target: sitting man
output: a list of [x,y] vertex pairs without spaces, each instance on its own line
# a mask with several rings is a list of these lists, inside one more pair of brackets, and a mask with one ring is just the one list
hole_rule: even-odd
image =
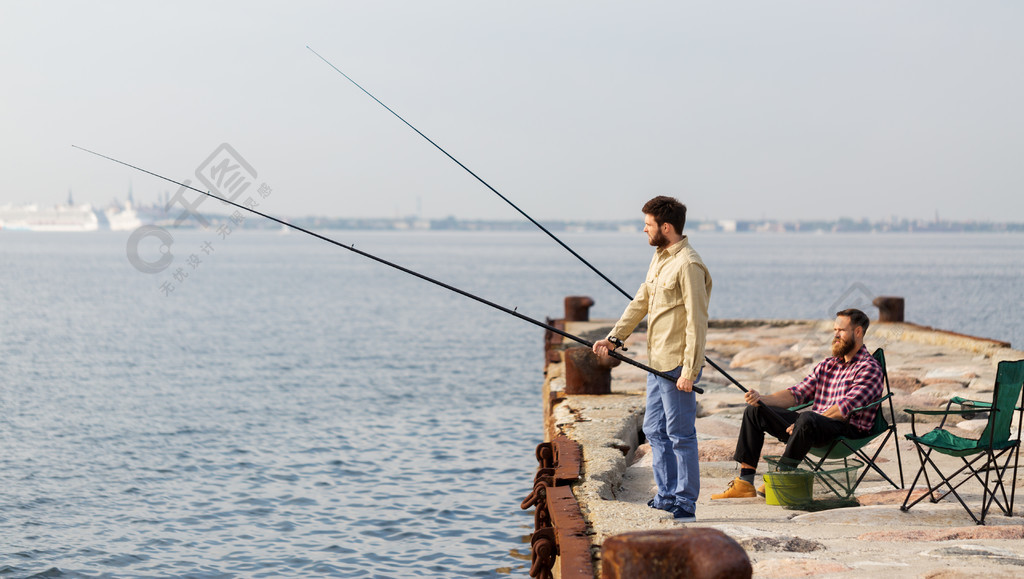
[[[851,410],[868,404],[882,397],[884,379],[881,367],[862,344],[869,325],[869,318],[859,309],[847,309],[837,313],[831,350],[832,356],[819,363],[803,381],[792,387],[764,396],[753,390],[746,391],[744,399],[749,406],[745,410],[734,457],[741,464],[740,476],[732,481],[724,492],[712,495],[712,499],[746,498],[758,496],[753,483],[766,432],[787,444],[779,464],[783,468],[796,468],[812,448],[827,444],[839,436],[861,437],[872,428],[877,407],[850,414]],[[811,412],[798,413],[787,408],[814,399]]]

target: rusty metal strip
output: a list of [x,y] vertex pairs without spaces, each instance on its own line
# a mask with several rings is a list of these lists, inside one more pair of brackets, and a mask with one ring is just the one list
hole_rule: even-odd
[[569,484],[579,479],[581,474],[582,452],[580,444],[559,433],[551,443],[555,456],[554,480],[556,486]]
[[586,524],[570,485],[580,478],[582,459],[581,446],[561,433],[554,440],[537,445],[536,454],[539,465],[534,481],[533,492],[521,503],[521,508],[535,507],[535,531],[531,538],[532,562],[529,576],[545,579],[553,577],[553,571],[556,561],[559,566],[560,576],[569,579],[585,577],[589,579],[594,576],[590,547],[590,540],[586,533]]
[[591,551],[591,541],[586,532],[586,523],[570,486],[550,487],[547,492],[548,511],[555,534],[555,539],[558,549],[558,564],[561,579],[592,579],[594,575]]

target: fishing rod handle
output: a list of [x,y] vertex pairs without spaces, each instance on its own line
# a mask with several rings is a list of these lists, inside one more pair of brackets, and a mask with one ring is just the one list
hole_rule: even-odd
[[[612,357],[649,372],[674,383],[676,382],[677,378],[672,376],[667,373],[656,370],[621,354],[613,350],[609,350],[608,355]],[[704,394],[704,390],[698,386],[694,385],[692,388],[693,392],[700,394]]]
[[612,336],[606,339],[613,344],[619,349],[623,351],[628,351],[628,349],[622,341],[616,337]]

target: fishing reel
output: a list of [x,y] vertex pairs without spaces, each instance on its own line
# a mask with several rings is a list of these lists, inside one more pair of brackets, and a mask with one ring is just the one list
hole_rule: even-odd
[[628,349],[621,340],[616,337],[608,337],[608,341],[612,343],[619,349],[623,351],[628,351]]

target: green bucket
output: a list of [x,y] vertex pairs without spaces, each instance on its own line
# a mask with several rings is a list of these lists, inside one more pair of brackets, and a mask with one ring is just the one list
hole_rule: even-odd
[[813,497],[813,489],[814,475],[807,471],[793,470],[791,471],[782,471],[768,472],[764,474],[765,486],[766,504],[778,506],[801,506],[809,504]]

